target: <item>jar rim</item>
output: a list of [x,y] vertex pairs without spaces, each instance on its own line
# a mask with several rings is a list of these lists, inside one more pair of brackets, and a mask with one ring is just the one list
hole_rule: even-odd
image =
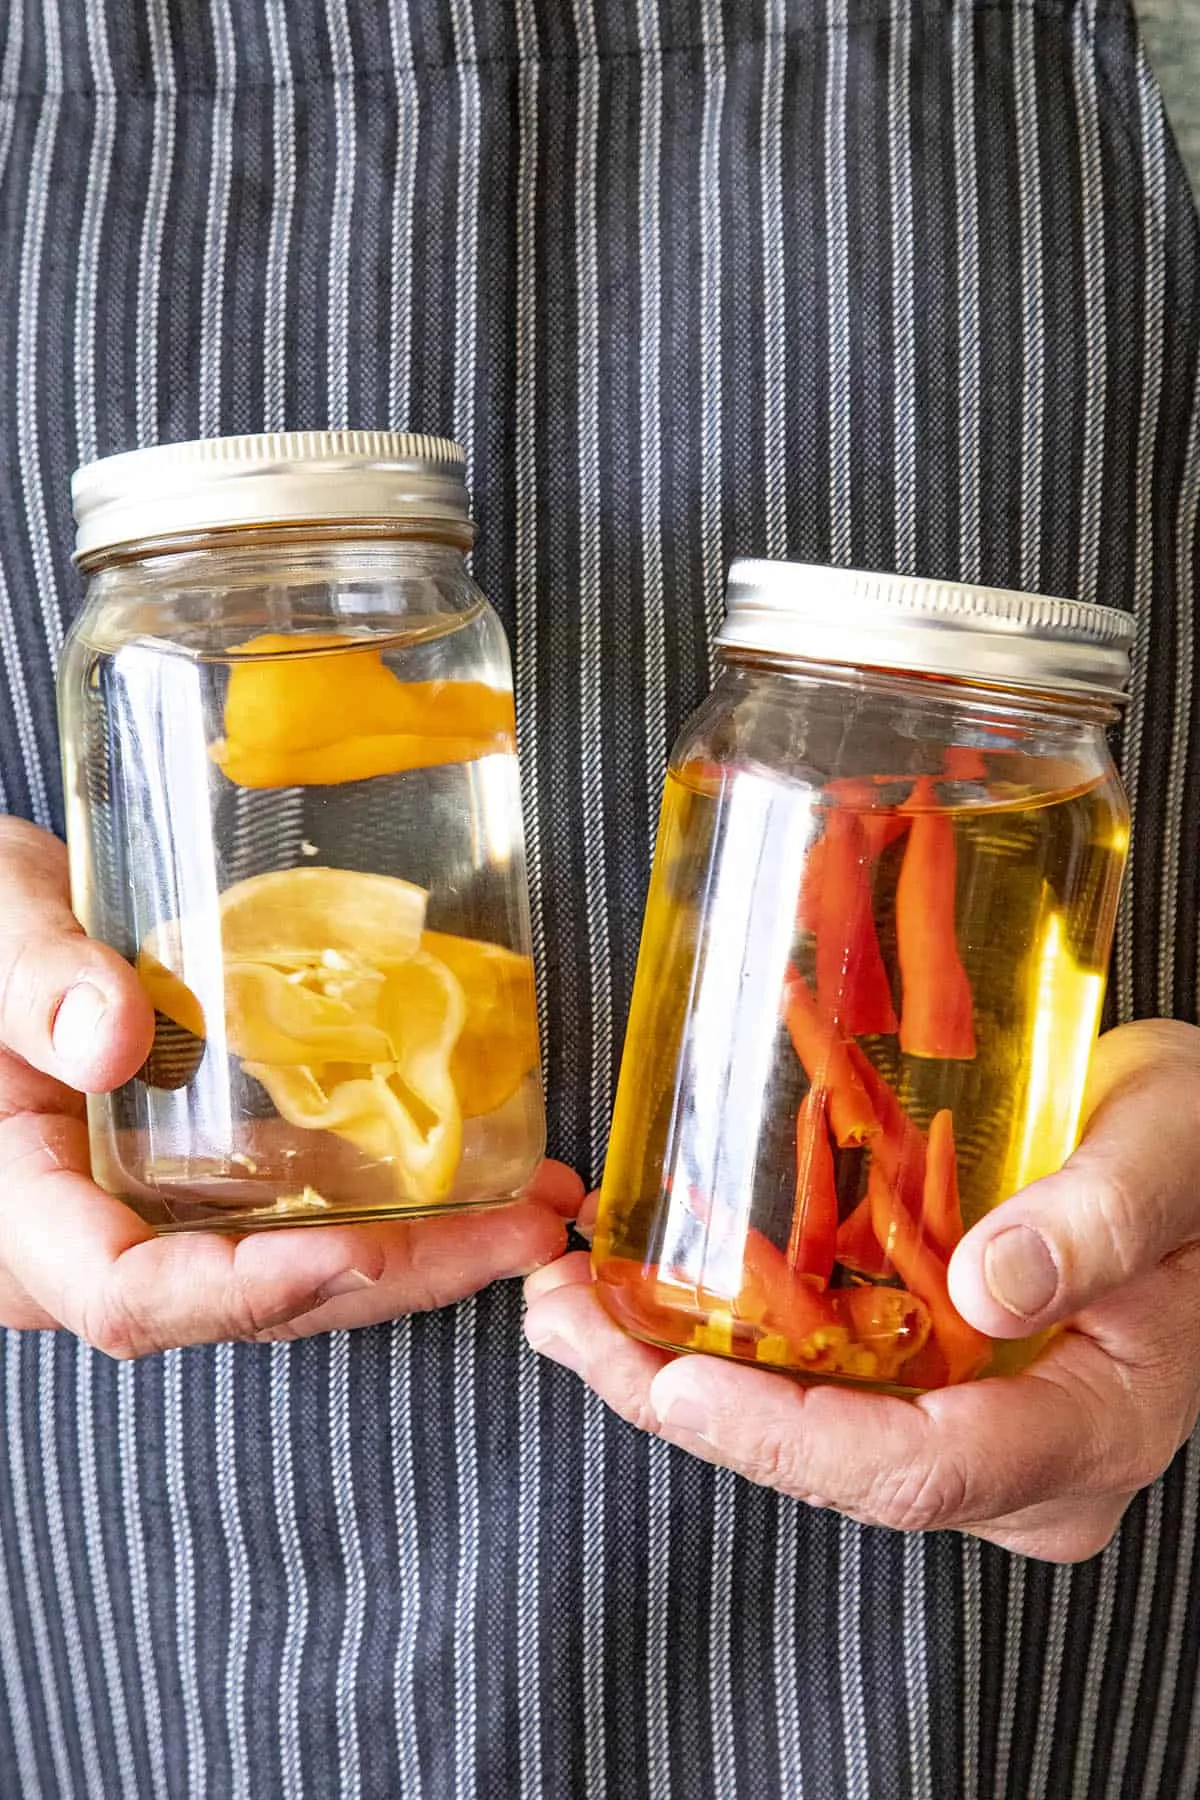
[[1132,616],[1114,608],[1052,596],[960,582],[807,563],[742,558],[730,565],[725,615],[716,640],[724,648],[817,662],[950,677],[984,685],[1125,700],[1135,628]]
[[159,541],[231,529],[296,524],[377,524],[395,520],[443,522],[471,528],[464,450],[453,440],[416,433],[347,430],[262,433],[168,443],[112,455],[81,466],[72,476],[71,495],[77,526],[75,561],[81,564],[152,538]]

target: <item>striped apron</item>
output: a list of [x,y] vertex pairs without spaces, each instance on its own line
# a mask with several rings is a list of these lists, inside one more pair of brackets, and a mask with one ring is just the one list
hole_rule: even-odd
[[[1138,623],[1134,698],[1120,749],[1139,828],[1112,983],[1112,1016],[1196,1013],[1200,883],[1200,691],[1194,679],[1200,439],[1200,233],[1127,6],[1096,0],[0,0],[0,807],[62,828],[51,671],[81,590],[70,565],[69,469],[96,454],[198,434],[350,424],[452,433],[465,443],[482,531],[474,569],[502,611],[515,649],[554,1151],[594,1176],[602,1161],[665,756],[676,726],[707,688],[725,566],[734,553],[848,562],[1041,589],[1132,608]],[[906,1538],[805,1509],[643,1438],[522,1346],[520,1286],[508,1282],[441,1314],[294,1345],[204,1347],[117,1367],[63,1335],[6,1334],[0,1356],[0,1800],[332,1800],[501,1796],[635,1800],[953,1800],[1193,1796],[1200,1792],[1200,1443],[1134,1504],[1113,1547],[1077,1569],[1034,1565],[954,1534]]]

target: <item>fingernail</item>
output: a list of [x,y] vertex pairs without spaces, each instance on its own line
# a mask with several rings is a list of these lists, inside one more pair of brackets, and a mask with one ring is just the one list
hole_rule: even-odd
[[332,1278],[318,1290],[318,1301],[322,1303],[368,1291],[377,1285],[376,1280],[356,1268],[352,1268]]
[[539,1354],[579,1375],[584,1374],[584,1360],[575,1345],[553,1332],[541,1332],[527,1329],[526,1336],[531,1347]]
[[594,1231],[594,1219],[589,1220],[579,1219],[574,1222],[574,1229],[577,1235],[590,1247],[593,1241]]
[[1031,1318],[1044,1310],[1054,1298],[1059,1286],[1059,1272],[1046,1240],[1038,1231],[1026,1226],[1013,1226],[999,1233],[986,1248],[984,1259],[984,1277],[992,1297],[1004,1308],[1019,1319]]
[[261,1341],[297,1317],[302,1317],[305,1311],[315,1310],[315,1307],[305,1307],[298,1311],[294,1304],[261,1316],[254,1334],[255,1341]]
[[108,1008],[108,1000],[104,993],[91,982],[82,981],[68,990],[59,1005],[53,1022],[52,1039],[55,1053],[67,1061],[76,1063],[86,1058],[92,1049]]
[[708,1411],[700,1402],[688,1395],[669,1396],[664,1409],[660,1410],[652,1392],[651,1399],[659,1418],[660,1423],[674,1431],[703,1438],[707,1436],[710,1423]]

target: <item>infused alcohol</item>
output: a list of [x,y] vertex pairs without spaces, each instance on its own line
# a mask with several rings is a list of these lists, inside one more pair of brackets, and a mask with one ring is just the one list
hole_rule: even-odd
[[[95,1179],[163,1228],[239,1228],[409,1214],[508,1199],[528,1179],[543,1149],[544,1131],[511,676],[501,624],[465,572],[454,518],[405,538],[403,509],[387,534],[355,522],[331,532],[256,529],[200,546],[170,540],[102,564],[63,661],[60,684],[73,901],[83,925],[130,958],[156,1010],[155,1042],[143,1069],[114,1092],[88,1100]],[[336,478],[364,474],[353,433],[329,446],[320,494],[337,503]],[[287,440],[249,440],[248,463],[258,475],[289,465]],[[390,439],[373,451],[421,465],[396,477],[419,484],[429,442]],[[312,492],[293,477],[283,500],[312,507]]]
[[668,774],[595,1241],[594,1268],[602,1301],[631,1332],[672,1349],[705,1350],[779,1369],[913,1391],[1017,1366],[1036,1345],[994,1346],[959,1317],[949,1298],[946,1267],[964,1230],[1023,1185],[1061,1166],[1077,1140],[1089,1058],[1098,1027],[1128,832],[1126,806],[1092,703],[1079,697],[999,695],[901,676],[731,659],[712,698],[685,734]]

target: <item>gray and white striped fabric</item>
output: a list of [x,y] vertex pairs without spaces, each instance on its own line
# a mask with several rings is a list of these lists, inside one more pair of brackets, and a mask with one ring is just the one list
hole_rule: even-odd
[[[69,468],[93,454],[205,432],[353,424],[451,432],[466,443],[482,533],[474,566],[508,622],[516,654],[554,1150],[594,1174],[601,1162],[667,743],[707,684],[724,567],[733,553],[796,555],[1038,587],[1132,608],[1138,623],[1137,693],[1122,745],[1139,831],[1111,998],[1114,1015],[1196,1014],[1200,933],[1200,693],[1194,680],[1200,440],[1200,235],[1132,23],[1118,0],[410,0],[0,0],[0,803],[60,828],[51,669],[80,588],[70,569]],[[7,1335],[0,1386],[0,1796],[178,1799],[483,1796],[855,1800],[1193,1796],[1200,1792],[1200,1553],[1196,1533],[1200,1445],[1133,1506],[1117,1544],[1088,1566],[1054,1571],[949,1535],[907,1540],[788,1504],[638,1437],[521,1346],[519,1288],[509,1283],[444,1314],[298,1346],[224,1346],[116,1368],[65,1338]]]

